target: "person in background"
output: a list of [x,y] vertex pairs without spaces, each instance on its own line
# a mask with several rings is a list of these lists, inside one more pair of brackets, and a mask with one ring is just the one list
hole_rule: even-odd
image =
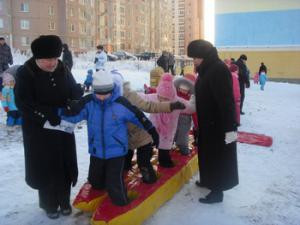
[[105,69],[105,65],[108,59],[107,56],[106,52],[104,51],[104,47],[101,45],[96,46],[97,50],[94,62],[95,66],[96,72],[100,70],[101,69]]
[[210,204],[223,201],[223,191],[230,189],[238,184],[237,151],[236,152],[237,128],[232,83],[232,76],[226,65],[220,59],[216,48],[210,42],[200,39],[190,42],[187,49],[187,53],[189,57],[193,58],[194,67],[198,73],[198,77],[195,84],[196,109],[198,120],[198,138],[197,145],[198,149],[200,181],[195,182],[197,186],[210,188],[211,192],[206,197],[198,199],[201,203]]
[[242,109],[243,109],[243,105],[245,97],[245,88],[249,88],[250,87],[249,72],[249,71],[246,65],[247,57],[246,55],[242,54],[239,58],[234,64],[235,64],[238,66],[239,70],[239,75],[238,73],[239,78],[240,90],[241,99],[240,108],[240,114],[243,115],[245,114]]
[[70,196],[71,186],[75,186],[77,181],[78,173],[75,138],[74,133],[70,134],[58,130],[46,129],[45,124],[56,126],[60,125],[61,119],[58,113],[59,108],[67,106],[69,102],[82,96],[83,92],[80,84],[77,84],[70,71],[59,59],[62,52],[62,41],[58,36],[52,35],[42,35],[34,40],[31,44],[31,49],[33,57],[26,61],[18,70],[16,76],[16,84],[14,89],[16,105],[21,112],[23,119],[22,127],[25,162],[25,179],[27,184],[32,188],[38,190],[39,198],[39,206],[44,210],[50,219],[56,219],[61,215],[66,216],[72,214],[72,208],[70,204]]
[[260,65],[259,72],[258,72],[260,76],[261,72],[265,72],[266,75],[267,73],[267,68],[264,63],[265,62],[261,62],[261,67]]
[[69,49],[67,44],[65,42],[63,45],[63,54],[62,61],[67,67],[71,72],[73,65],[73,59],[71,51]]
[[169,55],[167,51],[163,51],[161,56],[159,57],[157,61],[157,65],[163,69],[165,71],[163,72],[168,72],[169,68]]
[[230,64],[232,65],[229,65],[229,69],[232,75],[232,83],[234,99],[235,103],[236,115],[237,124],[240,125],[240,97],[241,99],[240,93],[240,89],[238,77],[238,66],[234,64]]
[[150,145],[158,145],[158,135],[155,128],[143,113],[134,106],[125,98],[121,96],[121,91],[120,87],[114,83],[112,73],[104,70],[100,70],[94,74],[93,81],[93,93],[85,96],[77,103],[79,104],[62,114],[62,119],[73,123],[77,123],[83,120],[87,120],[88,137],[90,160],[88,181],[94,189],[106,189],[113,204],[121,206],[129,204],[126,187],[124,183],[123,176],[124,165],[128,147],[128,133],[127,124],[130,122],[147,131],[151,136],[153,141]]
[[16,125],[21,125],[22,123],[21,113],[18,110],[15,104],[15,99],[13,90],[15,85],[15,80],[13,76],[9,73],[5,72],[3,76],[3,86],[4,86],[2,90],[2,100],[1,102],[5,112],[7,112],[7,123],[6,123],[8,127],[12,127]]
[[180,75],[183,76],[184,76],[184,72],[185,62],[184,56],[181,56],[180,63],[180,68],[181,70]]
[[10,67],[8,66],[13,64],[13,59],[10,47],[7,44],[4,37],[0,37],[0,98],[1,96],[1,92],[3,87],[2,84],[2,74],[5,70],[9,68]]
[[90,90],[91,85],[92,87],[93,74],[93,70],[91,69],[90,68],[87,72],[86,78],[84,82],[84,90],[85,92],[89,92]]
[[266,83],[267,79],[267,75],[265,71],[261,71],[260,75],[259,76],[260,89],[263,91],[264,91],[264,87]]
[[174,69],[175,62],[175,58],[173,54],[171,53],[169,53],[168,56],[168,72],[171,71],[171,73],[174,77],[175,74]]

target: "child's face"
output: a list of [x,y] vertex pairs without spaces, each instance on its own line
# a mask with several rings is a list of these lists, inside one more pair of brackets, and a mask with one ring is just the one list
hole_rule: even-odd
[[187,90],[179,87],[178,89],[180,93],[181,92],[183,94],[188,94],[190,92]]
[[14,87],[15,86],[15,82],[13,80],[11,81],[10,81],[9,85],[10,87]]
[[161,102],[167,102],[171,100],[165,97],[159,96],[158,94],[158,100]]
[[98,94],[96,94],[97,99],[101,100],[102,101],[103,101],[108,98],[113,94],[109,93],[104,95]]

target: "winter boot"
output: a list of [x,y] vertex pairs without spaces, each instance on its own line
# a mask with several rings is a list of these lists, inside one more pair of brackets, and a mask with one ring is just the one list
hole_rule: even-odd
[[158,159],[159,163],[160,166],[163,167],[167,168],[171,168],[175,166],[173,161],[171,159],[170,154],[170,150],[159,149]]
[[52,211],[46,211],[47,217],[51,219],[55,219],[59,218],[59,212],[56,210]]
[[199,202],[206,204],[208,204],[219,203],[223,201],[223,192],[221,191],[211,191],[205,198],[201,198],[200,197]]
[[198,179],[195,183],[196,186],[199,187],[205,187],[204,183],[199,180]]
[[152,166],[153,165],[149,165],[151,166],[145,167],[140,168],[140,171],[142,175],[142,179],[144,183],[151,184],[156,182],[157,178],[156,174]]
[[70,206],[64,208],[63,209],[62,207],[60,211],[63,216],[67,216],[71,214],[72,212],[72,207]]

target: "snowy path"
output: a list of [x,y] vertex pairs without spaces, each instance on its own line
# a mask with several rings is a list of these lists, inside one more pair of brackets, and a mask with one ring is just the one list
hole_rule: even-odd
[[[268,82],[266,86],[266,91],[262,93],[257,85],[253,86],[246,92],[245,109],[246,115],[242,116],[242,126],[240,130],[266,134],[273,137],[274,142],[272,148],[267,148],[242,144],[238,144],[239,168],[240,183],[235,189],[225,192],[224,203],[210,206],[198,203],[198,198],[205,195],[209,190],[197,188],[194,184],[198,174],[170,201],[163,206],[156,214],[147,221],[144,225],[191,225],[195,224],[216,225],[300,225],[300,107],[300,85]],[[24,179],[24,160],[21,131],[8,131],[5,126],[5,115],[1,108],[0,115],[0,169],[1,173],[0,180],[0,225],[60,225],[89,224],[89,216],[76,211],[69,217],[62,217],[54,221],[48,220],[42,210],[38,209],[38,199],[37,192],[26,186]],[[72,191],[72,199],[87,176],[88,162],[86,128],[76,130],[77,147],[79,168],[80,173],[77,186]],[[126,78],[131,81],[134,87],[141,87],[144,82],[149,82],[148,73],[141,71],[137,72],[127,68],[122,71],[126,74]],[[75,70],[76,80],[84,80],[77,75],[87,70]]]

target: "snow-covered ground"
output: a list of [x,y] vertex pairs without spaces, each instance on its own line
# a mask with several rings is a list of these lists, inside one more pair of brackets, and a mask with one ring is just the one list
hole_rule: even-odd
[[[239,130],[266,134],[273,137],[273,146],[269,148],[243,144],[238,144],[239,170],[240,184],[232,190],[225,192],[224,203],[215,205],[203,205],[198,202],[198,198],[206,195],[208,190],[195,187],[194,183],[198,176],[193,177],[175,197],[164,205],[150,218],[146,221],[144,225],[192,225],[196,224],[219,225],[300,225],[300,112],[300,85],[281,83],[268,82],[264,92],[259,90],[259,86],[252,84],[251,88],[247,89],[244,109],[246,113],[241,119],[242,126]],[[56,220],[49,220],[38,206],[38,198],[37,191],[33,190],[26,185],[24,179],[24,159],[21,130],[9,131],[5,125],[5,113],[0,110],[0,197],[0,225],[60,225],[89,224],[89,215],[83,214],[75,210],[71,217],[61,217]],[[119,69],[127,80],[131,81],[133,89],[142,89],[144,83],[149,84],[149,70],[154,67],[154,62],[142,62],[127,61],[109,63],[108,67]],[[79,170],[79,177],[77,186],[72,190],[72,200],[77,193],[80,187],[84,183],[87,176],[88,162],[86,129],[84,125],[82,129],[75,129],[76,136]],[[78,82],[82,82],[85,77],[86,70],[92,67],[93,63],[88,63],[86,58],[75,59],[76,64],[73,72]],[[17,57],[16,63],[22,63],[25,59]]]

